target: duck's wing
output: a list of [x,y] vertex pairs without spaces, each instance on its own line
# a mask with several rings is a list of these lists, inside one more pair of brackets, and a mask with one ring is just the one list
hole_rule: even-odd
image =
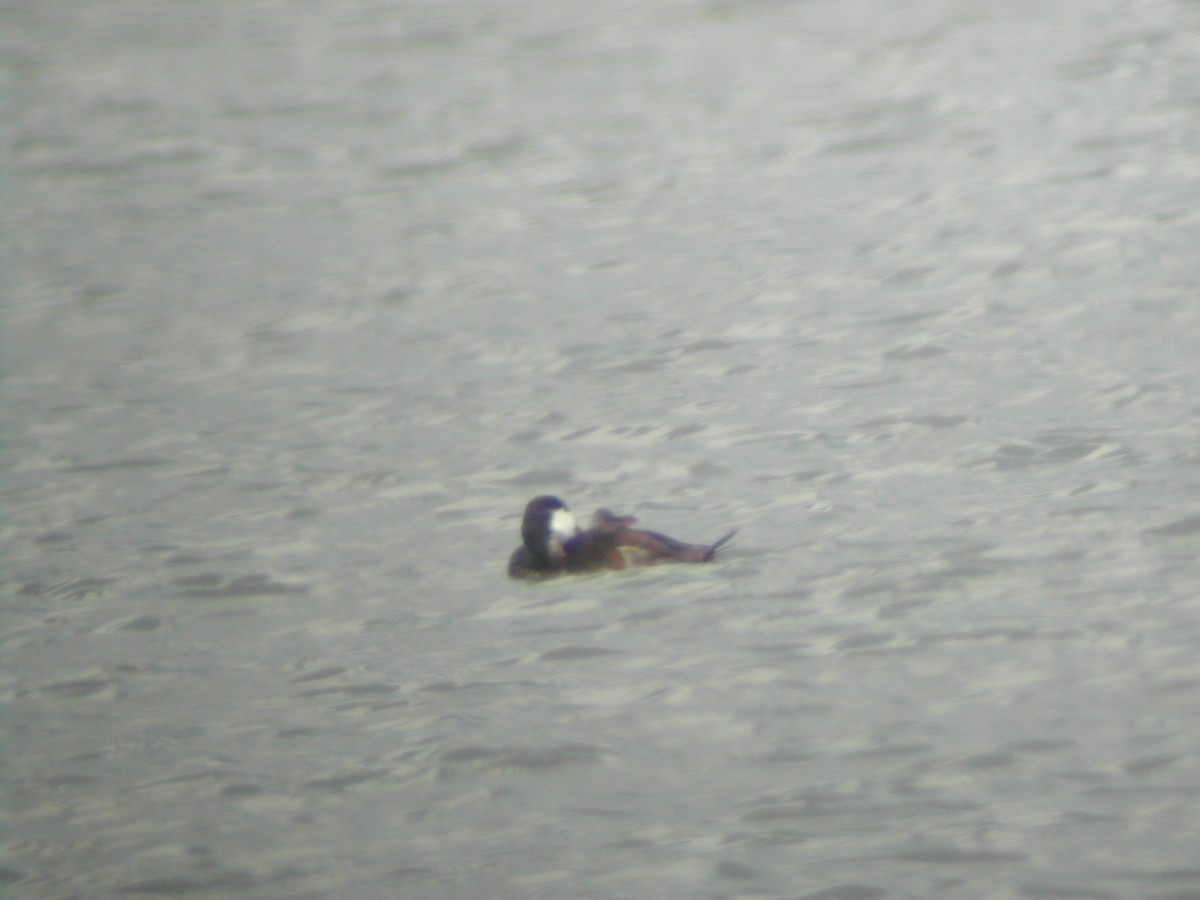
[[620,552],[628,564],[633,566],[650,565],[660,562],[681,559],[680,552],[686,545],[659,533],[630,528],[624,528],[615,534]]
[[618,515],[606,508],[601,508],[594,513],[592,519],[592,528],[610,531],[619,531],[637,523],[636,517],[627,515]]
[[568,570],[576,573],[610,569],[622,569],[629,565],[621,551],[619,545],[622,532],[618,528],[596,527],[580,532],[565,545],[565,563]]
[[646,565],[664,561],[703,562],[711,561],[719,549],[727,543],[736,533],[736,529],[731,531],[712,544],[694,544],[681,541],[659,532],[637,529],[623,529],[620,534],[622,551],[630,550],[644,559],[640,564]]
[[731,539],[737,530],[731,531],[713,544],[693,544],[681,541],[659,532],[630,527],[637,521],[635,517],[618,515],[607,509],[601,508],[592,515],[592,527],[577,534],[566,546],[567,568],[572,571],[587,571],[599,569],[618,569],[630,566],[645,566],[665,562],[706,562],[712,560],[719,548]]

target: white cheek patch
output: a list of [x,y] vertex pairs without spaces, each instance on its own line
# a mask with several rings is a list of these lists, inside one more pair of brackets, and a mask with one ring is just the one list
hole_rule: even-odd
[[550,538],[563,543],[575,536],[578,530],[574,515],[568,509],[556,509],[551,515],[549,524]]

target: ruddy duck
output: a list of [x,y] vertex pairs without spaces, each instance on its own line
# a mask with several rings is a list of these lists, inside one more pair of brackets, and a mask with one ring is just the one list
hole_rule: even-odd
[[539,496],[530,501],[526,508],[521,529],[523,544],[511,556],[508,567],[509,577],[524,578],[650,565],[670,561],[709,562],[719,549],[735,535],[736,529],[709,545],[684,543],[658,532],[631,528],[637,521],[633,516],[619,516],[606,509],[598,510],[593,516],[590,528],[580,531],[572,514],[561,499],[551,496]]

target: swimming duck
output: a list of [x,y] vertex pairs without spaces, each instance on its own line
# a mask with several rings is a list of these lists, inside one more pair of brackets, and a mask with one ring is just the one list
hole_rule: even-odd
[[737,531],[731,531],[712,544],[688,544],[657,532],[633,528],[635,517],[617,515],[606,509],[600,509],[593,515],[589,529],[579,529],[574,516],[563,501],[556,497],[545,495],[530,500],[525,510],[521,530],[523,545],[515,550],[509,561],[508,574],[515,579],[650,565],[670,561],[708,562]]

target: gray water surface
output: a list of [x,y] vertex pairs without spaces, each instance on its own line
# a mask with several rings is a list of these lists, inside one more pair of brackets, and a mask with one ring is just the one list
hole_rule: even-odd
[[[527,898],[1200,898],[1200,302],[1200,6],[1186,0],[736,2],[732,0],[262,3],[39,0],[3,12],[11,77],[11,226],[6,388],[9,589],[1,624],[8,821],[0,877],[12,897]],[[604,505],[688,541],[742,529],[720,561],[523,585],[504,578],[525,501],[539,492],[560,494],[583,516]]]

